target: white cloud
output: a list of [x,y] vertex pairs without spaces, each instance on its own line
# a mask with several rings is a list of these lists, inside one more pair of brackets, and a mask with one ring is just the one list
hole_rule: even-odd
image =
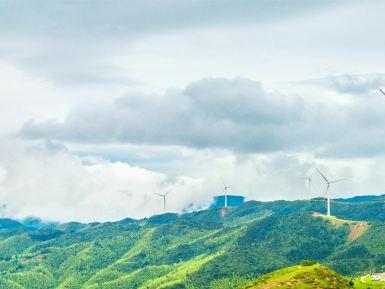
[[385,74],[375,73],[370,74],[361,75],[353,74],[349,74],[337,75],[311,80],[307,80],[302,82],[303,85],[317,85],[327,89],[329,88],[328,92],[332,91],[336,92],[340,94],[345,94],[357,96],[367,96],[370,92],[374,91],[378,94],[378,89],[385,86]]
[[[324,184],[314,171],[314,167],[318,167],[332,179],[344,177],[350,178],[346,182],[337,184],[332,191],[335,197],[351,196],[358,194],[366,194],[381,193],[385,182],[381,173],[384,169],[383,157],[370,160],[362,159],[335,160],[331,159],[318,159],[308,154],[293,154],[281,153],[266,155],[237,155],[221,150],[207,150],[191,151],[181,163],[173,162],[177,166],[178,175],[159,172],[119,161],[113,162],[94,157],[77,157],[60,144],[49,142],[27,142],[18,140],[6,141],[2,140],[0,147],[0,195],[1,203],[6,205],[5,216],[15,218],[34,216],[47,220],[68,221],[105,221],[122,219],[127,217],[140,218],[162,213],[162,199],[154,193],[172,191],[167,200],[167,211],[181,212],[185,209],[201,208],[209,205],[212,196],[222,194],[222,181],[226,182],[231,188],[229,193],[245,195],[248,200],[305,199],[323,195]],[[308,194],[304,177],[311,172],[314,176],[312,194]],[[175,154],[184,153],[175,149]]]
[[[181,211],[197,197],[190,192],[200,192],[200,180],[183,176],[171,178],[166,175],[121,162],[110,162],[99,159],[82,159],[73,155],[61,147],[50,143],[26,144],[20,141],[2,142],[0,149],[1,182],[0,183],[2,203],[7,206],[7,214],[12,217],[21,218],[28,216],[36,216],[49,220],[69,221],[71,220],[90,221],[96,220],[100,221],[121,219],[127,217],[139,218],[162,212],[161,201],[153,194],[169,190],[173,193],[168,202],[168,209],[172,211]],[[210,198],[203,198],[206,204]]]
[[[33,139],[46,138],[69,142],[88,143],[123,143],[157,145],[178,145],[191,148],[224,148],[239,152],[306,152],[343,157],[385,154],[383,149],[384,139],[380,137],[384,127],[384,116],[385,102],[381,96],[369,89],[365,90],[367,97],[350,96],[350,99],[342,102],[313,100],[300,95],[288,97],[277,92],[271,92],[264,90],[259,82],[246,79],[209,78],[194,82],[181,91],[171,90],[162,95],[129,94],[109,102],[97,102],[73,108],[64,121],[48,120],[33,120],[25,124],[20,132],[22,136]],[[371,143],[365,143],[365,139],[371,139]]]

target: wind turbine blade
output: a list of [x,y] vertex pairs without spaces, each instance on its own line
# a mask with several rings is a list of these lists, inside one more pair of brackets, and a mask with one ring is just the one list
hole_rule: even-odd
[[163,197],[163,195],[158,193],[153,193],[159,196]]
[[379,89],[380,92],[385,95],[385,92],[381,89]]
[[330,183],[329,182],[327,179],[322,173],[319,169],[316,169],[318,172],[322,177],[325,181],[326,183]]
[[165,193],[165,197],[166,196],[171,193],[171,191],[167,191],[169,192]]
[[339,182],[344,181],[349,179],[345,178],[342,178],[344,179],[333,180],[335,181],[330,182],[330,184]]

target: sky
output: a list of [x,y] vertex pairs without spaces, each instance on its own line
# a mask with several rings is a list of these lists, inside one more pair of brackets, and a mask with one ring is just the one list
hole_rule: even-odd
[[[334,197],[385,193],[385,97],[377,89],[385,87],[385,39],[383,35],[385,2],[379,0],[359,1],[240,0],[90,1],[21,1],[0,0],[0,199],[2,216],[20,219],[31,216],[45,220],[93,222],[146,217],[162,212],[162,199],[155,194],[168,192],[167,211],[180,213],[205,208],[210,204],[212,197],[223,193],[223,182],[230,187],[229,193],[246,196],[248,200],[306,199],[325,195],[325,185],[315,169],[320,169],[329,179],[345,178],[349,180],[333,185],[331,192]],[[313,176],[312,190],[308,192],[306,176]]]

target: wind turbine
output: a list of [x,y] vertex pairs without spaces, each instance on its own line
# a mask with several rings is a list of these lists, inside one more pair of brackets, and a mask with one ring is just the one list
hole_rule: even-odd
[[383,94],[385,95],[385,92],[380,88],[379,87],[379,91]]
[[308,189],[309,195],[311,193],[311,189],[312,175],[309,176],[305,177],[307,178],[303,178],[308,182]]
[[330,203],[331,199],[330,198],[330,194],[329,189],[331,184],[339,182],[346,180],[347,179],[339,179],[331,181],[328,180],[320,170],[316,169],[321,176],[325,181],[327,185],[325,191],[325,195],[327,192],[327,216],[331,216],[330,211]]
[[225,203],[225,207],[226,209],[228,205],[227,200],[227,189],[231,188],[228,186],[223,182],[224,188]]
[[166,210],[166,196],[171,192],[168,192],[164,194],[154,193],[157,195],[162,197],[163,199],[163,211],[165,214]]

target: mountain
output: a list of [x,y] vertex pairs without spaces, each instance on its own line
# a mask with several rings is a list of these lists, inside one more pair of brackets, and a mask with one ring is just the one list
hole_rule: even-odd
[[27,230],[27,227],[20,223],[11,219],[0,219],[0,230],[5,230],[9,231],[10,230]]
[[32,229],[52,229],[56,227],[58,223],[54,222],[45,222],[42,220],[38,218],[28,217],[18,221],[20,222],[20,223]]
[[239,288],[240,289],[265,289],[267,288],[272,289],[281,288],[304,289],[316,288],[317,289],[352,289],[354,283],[349,283],[348,279],[326,267],[316,263],[315,265],[307,266],[298,265],[278,270],[263,276]]
[[333,199],[334,201],[341,202],[348,202],[352,203],[361,202],[370,202],[381,201],[385,201],[385,194],[381,194],[383,195],[371,195],[357,196],[349,198],[341,198]]
[[[304,259],[310,259],[324,264],[344,276],[353,276],[371,271],[385,271],[385,205],[380,202],[362,202],[358,203],[336,202],[332,204],[333,219],[320,217],[325,208],[324,201],[312,200],[304,201],[248,202],[237,208],[211,209],[179,215],[169,213],[140,220],[126,219],[116,222],[82,224],[75,222],[31,229],[17,222],[0,230],[0,288],[37,289],[150,289],[157,288],[180,289],[225,289],[236,288],[264,274],[297,264]],[[0,224],[8,224],[10,220],[0,220]]]

